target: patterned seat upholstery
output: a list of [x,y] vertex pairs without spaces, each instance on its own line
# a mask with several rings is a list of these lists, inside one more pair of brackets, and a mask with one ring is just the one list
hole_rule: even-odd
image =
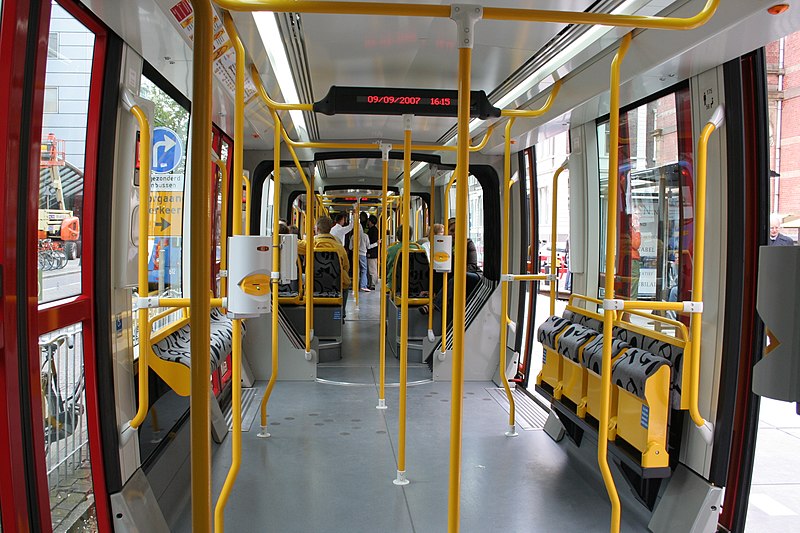
[[[429,263],[426,252],[422,249],[418,250],[411,249],[409,252],[409,260],[411,267],[409,270],[409,277],[408,281],[409,285],[409,298],[424,298],[428,296],[429,286]],[[398,253],[396,258],[393,273],[394,280],[392,284],[396,297],[401,295],[401,282],[403,273],[402,254]]]
[[315,250],[314,255],[314,297],[335,298],[341,297],[341,264],[337,252],[332,250]]
[[590,328],[577,324],[573,323],[565,329],[559,338],[558,347],[558,353],[577,363],[580,363],[580,348],[586,345],[598,335],[598,332]]
[[[210,372],[214,371],[232,350],[232,321],[214,307],[211,311],[210,320],[210,345],[211,365]],[[191,369],[190,326],[187,324],[152,346],[153,353],[160,358],[170,362],[179,363]],[[245,333],[246,329],[242,321],[242,332]]]
[[653,375],[664,365],[670,366],[670,361],[639,348],[631,347],[618,359],[612,364],[612,380],[615,385],[645,400],[645,386],[647,379]]
[[602,333],[603,329],[603,321],[578,313],[576,313],[570,310],[564,310],[563,317],[571,322],[590,328],[597,332]]
[[646,336],[640,333],[632,332],[624,328],[614,327],[615,337],[625,341],[636,347],[667,360],[672,368],[671,377],[672,399],[672,409],[680,409],[682,386],[682,372],[684,349],[676,345]]
[[571,325],[571,322],[567,319],[556,316],[551,316],[538,328],[537,335],[538,341],[543,345],[556,351],[556,339],[562,331]]
[[[601,372],[603,340],[603,335],[600,334],[584,348],[582,365],[599,376]],[[618,356],[624,350],[631,348],[631,345],[619,339],[613,339],[612,344],[612,359]]]

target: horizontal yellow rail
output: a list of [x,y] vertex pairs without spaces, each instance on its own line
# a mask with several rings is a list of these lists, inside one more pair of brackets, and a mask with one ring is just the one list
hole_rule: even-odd
[[[191,298],[158,298],[158,307],[172,307],[179,308],[190,307],[191,303]],[[223,298],[210,298],[210,307],[215,308],[223,307]]]
[[[487,7],[483,9],[483,18],[491,20],[507,20],[549,23],[597,25],[650,29],[679,30],[689,30],[697,28],[709,20],[718,7],[720,0],[709,0],[698,14],[687,18],[648,16],[528,9],[518,9]],[[298,1],[286,0],[215,0],[219,6],[232,11],[262,11],[331,14],[342,14],[415,17],[450,18],[451,10],[450,5],[430,5],[406,3],[338,2],[303,0]]]
[[545,103],[541,108],[534,110],[528,110],[518,109],[514,110],[510,109],[503,109],[501,112],[501,116],[507,117],[530,118],[534,118],[542,115],[548,112],[556,98],[562,85],[562,80],[558,80],[552,87],[551,91]]
[[[251,76],[257,91],[271,109],[276,110],[290,110],[313,111],[313,104],[291,103],[283,103],[277,102],[271,99],[263,86],[259,73],[255,66],[256,65],[251,65]],[[219,5],[222,5],[221,2],[215,2]]]

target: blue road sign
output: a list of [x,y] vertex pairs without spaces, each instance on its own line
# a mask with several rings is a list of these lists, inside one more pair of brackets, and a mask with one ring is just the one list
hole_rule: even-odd
[[172,172],[181,162],[183,154],[183,148],[181,140],[175,132],[169,128],[165,127],[157,127],[153,129],[152,144],[152,164],[151,169],[153,172],[164,173]]

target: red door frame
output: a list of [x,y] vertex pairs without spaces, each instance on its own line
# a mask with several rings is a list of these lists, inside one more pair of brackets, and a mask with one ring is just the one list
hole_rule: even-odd
[[24,123],[20,112],[26,99],[26,70],[28,66],[28,32],[31,25],[35,26],[37,22],[30,20],[32,6],[29,0],[3,1],[0,34],[0,107],[5,118],[0,123],[0,143],[3,169],[0,173],[0,230],[3,236],[0,255],[2,303],[0,310],[0,409],[0,507],[3,531],[9,532],[28,531],[30,518],[25,464],[26,458],[23,431],[20,351],[24,349],[24,342],[20,342],[19,328],[25,326],[19,315],[20,309],[18,289],[18,249],[17,245],[20,215],[20,184],[18,178],[22,167],[20,157],[25,142],[22,138]]
[[[111,531],[110,501],[105,482],[97,389],[94,300],[95,214],[100,119],[107,37],[107,29],[82,6],[73,0],[58,0],[59,5],[95,34],[87,120],[83,202],[81,291],[80,295],[39,306],[35,291],[31,291],[37,284],[35,269],[29,268],[29,319],[30,327],[28,333],[31,348],[28,371],[30,383],[32,413],[41,410],[40,369],[38,341],[40,335],[77,323],[82,324],[87,424],[93,486],[98,525],[101,531]],[[29,265],[36,265],[36,224],[38,217],[39,190],[38,184],[41,130],[50,18],[50,2],[43,2],[37,50],[36,92],[31,120],[30,159],[31,178],[28,194],[28,242]],[[49,495],[44,454],[36,454],[37,489],[42,531],[51,531]],[[41,423],[32,420],[34,449],[44,450],[44,435]]]

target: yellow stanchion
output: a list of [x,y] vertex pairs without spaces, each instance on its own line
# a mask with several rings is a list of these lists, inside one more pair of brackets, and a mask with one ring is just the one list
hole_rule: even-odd
[[404,176],[402,232],[402,243],[401,254],[403,271],[401,284],[400,359],[399,398],[398,466],[396,479],[394,481],[394,485],[407,485],[409,482],[406,476],[405,454],[406,442],[407,376],[407,366],[409,323],[408,310],[409,266],[410,231],[409,224],[410,220],[411,156],[410,150],[412,131],[411,132],[412,115],[403,115],[404,127]]
[[[214,528],[217,533],[224,532],[224,511],[239,472],[241,464],[242,403],[241,398],[242,336],[242,321],[235,318],[232,322],[232,367],[231,371],[232,405],[231,465],[216,505],[214,516]],[[236,31],[232,18],[227,13],[222,17],[235,51],[236,60],[235,68],[234,121],[234,144],[233,165],[234,179],[233,188],[236,192],[236,199],[233,211],[232,235],[240,235],[242,228],[242,216],[241,195],[243,175],[244,82],[245,70],[245,59],[244,48]],[[221,232],[222,248],[221,260],[223,268],[227,268],[227,213],[223,217],[223,228]],[[227,173],[223,171],[223,203],[225,212],[227,212]],[[220,290],[227,290],[227,277]]]
[[[703,25],[715,12],[720,0],[708,0],[702,11],[693,17],[685,18],[644,16],[528,9],[496,8],[485,8],[483,18],[495,20],[509,20],[571,24],[582,24],[659,29],[690,30]],[[216,0],[217,5],[233,11],[263,11],[332,14],[341,14],[446,18],[450,18],[450,6],[402,3],[340,2],[305,0],[297,1],[287,0]]]
[[[508,283],[501,283],[500,337],[500,352],[499,356],[500,364],[499,369],[503,385],[509,404],[508,430],[505,434],[510,437],[517,436],[515,420],[515,403],[506,374],[507,366],[508,310]],[[515,119],[512,115],[506,124],[505,130],[504,153],[504,171],[503,204],[501,267],[501,272],[508,272],[510,208],[510,195],[513,183],[511,179],[511,133]]]
[[381,259],[380,264],[380,332],[379,336],[380,342],[379,398],[377,409],[386,409],[385,396],[386,340],[386,310],[387,304],[386,299],[388,293],[386,283],[387,244],[386,238],[388,219],[388,157],[391,145],[381,143],[382,161],[382,189],[381,204],[382,208],[380,241],[379,250]]
[[353,255],[353,279],[352,284],[354,295],[355,306],[359,307],[360,279],[359,248],[360,233],[362,230],[359,219],[360,213],[360,199],[357,199],[356,203],[356,207],[354,215],[353,225],[354,231],[353,230],[352,247],[355,252]]
[[430,302],[428,313],[428,340],[432,342],[436,339],[433,331],[433,305],[434,275],[433,262],[434,230],[433,231],[434,222],[435,187],[436,167],[431,167],[430,198],[428,209],[428,215],[429,261],[429,289],[428,293]]
[[280,153],[282,124],[275,110],[271,110],[274,126],[274,143],[273,196],[273,229],[272,243],[273,247],[271,285],[272,312],[271,317],[271,345],[272,359],[271,374],[260,405],[260,412],[261,430],[257,435],[263,439],[271,436],[267,429],[268,418],[267,409],[268,402],[277,380],[279,365],[279,303],[280,257],[278,252],[280,247],[279,224],[279,218],[281,151]]
[[557,238],[557,210],[558,188],[558,181],[560,176],[567,167],[568,160],[566,160],[555,172],[553,176],[552,189],[552,208],[551,241],[550,282],[550,316],[555,315],[555,304],[557,297],[558,279],[557,250],[556,242]]
[[[617,243],[616,239],[619,160],[619,104],[620,66],[630,44],[632,36],[629,32],[623,39],[621,45],[612,62],[610,88],[610,148],[608,172],[606,256],[605,267],[605,299],[614,299],[615,262]],[[606,310],[603,314],[603,345],[601,375],[601,413],[598,432],[598,462],[611,504],[610,532],[618,533],[620,528],[621,508],[618,492],[608,462],[608,443],[610,416],[611,372],[611,352],[613,336],[613,324],[616,314],[611,310]]]
[[[442,298],[442,324],[441,347],[439,358],[440,361],[444,361],[446,354],[447,319],[448,311],[449,273],[444,271],[443,275]],[[445,223],[444,228],[445,235],[449,235],[449,192],[458,174],[458,169],[455,170],[444,189],[443,197],[444,206],[443,219]]]
[[[138,292],[141,297],[145,297],[149,294],[148,273],[148,265],[149,211],[150,179],[149,170],[151,166],[150,162],[151,134],[149,121],[143,110],[138,106],[134,105],[131,110],[139,125],[140,134],[139,143],[139,167],[140,171],[139,188],[139,232],[138,255]],[[138,312],[139,345],[138,378],[139,403],[136,415],[129,423],[130,428],[136,429],[141,426],[147,415],[149,404],[148,358],[150,341],[150,331],[148,315],[148,309],[139,307]]]
[[209,382],[210,364],[210,305],[208,295],[208,281],[210,277],[210,221],[208,215],[208,204],[210,195],[211,139],[212,110],[211,95],[213,82],[211,56],[213,33],[213,15],[209,0],[192,0],[194,16],[193,69],[192,87],[193,101],[191,132],[192,145],[191,156],[191,203],[190,274],[192,282],[190,289],[190,327],[192,333],[190,343],[192,356],[190,409],[192,530],[199,533],[211,532],[210,419],[210,386]]

